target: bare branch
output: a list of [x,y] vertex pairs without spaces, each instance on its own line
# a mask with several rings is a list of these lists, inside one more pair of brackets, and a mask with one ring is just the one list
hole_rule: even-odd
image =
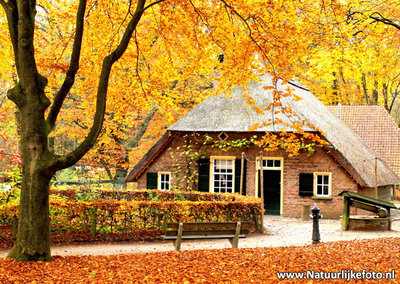
[[156,0],[158,1],[153,1],[155,2],[151,3],[144,8],[143,10],[145,11],[149,8],[155,5],[165,1],[166,0]]
[[135,36],[134,36],[136,48],[137,48],[136,66],[136,74],[138,78],[143,94],[146,95],[146,93],[144,89],[143,81],[140,75],[139,70],[139,57],[140,51],[139,44],[137,40],[137,34],[135,30]]
[[123,55],[127,48],[131,38],[141,18],[144,11],[144,6],[147,0],[138,0],[135,12],[132,17],[125,31],[119,44],[116,49],[104,58],[97,92],[96,110],[92,126],[84,141],[74,150],[68,154],[63,156],[57,156],[53,162],[51,167],[55,170],[66,168],[74,164],[82,158],[91,148],[95,143],[99,135],[103,125],[106,106],[106,98],[111,70],[114,63]]
[[84,28],[84,19],[86,7],[87,0],[80,0],[76,18],[76,28],[75,35],[69,69],[68,70],[64,81],[60,89],[55,96],[54,101],[47,118],[47,122],[50,132],[54,127],[55,123],[64,101],[75,81],[76,74],[79,69],[79,63],[81,52],[82,41]]
[[384,24],[392,26],[399,30],[400,30],[400,25],[395,23],[395,22],[389,19],[384,17],[378,12],[373,12],[369,17],[375,21],[384,23]]

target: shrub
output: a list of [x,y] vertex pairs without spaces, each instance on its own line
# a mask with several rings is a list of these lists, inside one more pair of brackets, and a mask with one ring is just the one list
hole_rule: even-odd
[[[131,191],[99,191],[94,194],[104,199],[85,201],[75,199],[85,195],[80,192],[74,192],[70,190],[57,191],[51,190],[50,207],[51,231],[57,234],[66,233],[78,233],[89,232],[93,234],[100,233],[131,232],[144,229],[157,230],[163,229],[168,222],[194,222],[217,221],[250,221],[255,229],[259,229],[260,224],[261,210],[259,198],[234,194],[221,194],[190,192],[178,192],[153,190]],[[10,224],[18,214],[18,202],[11,202],[0,206],[0,220],[6,224]],[[92,199],[94,195],[87,195]]]

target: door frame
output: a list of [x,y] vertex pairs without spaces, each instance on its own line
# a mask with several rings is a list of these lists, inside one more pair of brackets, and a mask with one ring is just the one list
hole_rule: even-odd
[[[280,160],[280,167],[269,167],[263,164],[263,170],[275,170],[280,171],[280,179],[281,177],[280,184],[280,215],[284,214],[283,213],[283,174],[284,158],[282,157],[275,157],[263,156],[263,161],[266,160]],[[259,157],[256,157],[255,170],[255,178],[256,176],[255,183],[255,196],[258,197],[259,192],[258,194],[259,176],[258,171],[260,170],[259,163]]]

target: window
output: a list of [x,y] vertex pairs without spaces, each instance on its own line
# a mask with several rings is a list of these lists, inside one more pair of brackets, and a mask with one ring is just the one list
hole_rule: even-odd
[[266,169],[280,169],[281,167],[281,159],[263,159],[263,168]]
[[211,158],[212,161],[211,166],[211,171],[212,175],[211,180],[211,184],[212,192],[216,192],[221,193],[229,192],[234,193],[234,163],[235,159],[226,158],[222,158],[216,157],[218,158]]
[[[283,168],[283,158],[279,157],[269,157],[267,158],[263,157],[263,161],[262,162],[263,166],[262,166],[264,170],[282,170]],[[259,161],[260,161],[258,156],[256,159],[256,170],[259,170],[260,168]]]
[[170,188],[171,177],[171,173],[169,172],[158,172],[158,184],[157,188],[161,190],[169,190]]
[[331,197],[331,173],[314,173],[314,196],[318,198],[319,197]]

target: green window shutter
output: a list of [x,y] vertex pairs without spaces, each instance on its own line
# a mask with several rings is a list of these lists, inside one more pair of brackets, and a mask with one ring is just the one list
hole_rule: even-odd
[[198,160],[198,191],[203,192],[209,192],[209,188],[210,168],[210,159],[208,158],[203,158]]
[[[241,159],[235,159],[235,193],[240,193],[240,184],[241,166]],[[246,159],[244,159],[244,167],[243,186],[243,195],[246,195]]]
[[157,189],[158,176],[157,173],[149,172],[148,171],[146,178],[147,176],[147,181],[146,188],[149,189]]
[[299,195],[304,196],[313,196],[313,184],[314,178],[313,173],[300,173],[299,176]]

